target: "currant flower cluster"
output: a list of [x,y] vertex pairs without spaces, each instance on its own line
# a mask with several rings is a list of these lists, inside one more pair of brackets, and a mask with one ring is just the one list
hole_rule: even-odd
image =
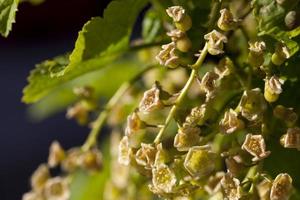
[[[124,135],[119,144],[118,151],[118,161],[125,166],[130,166],[149,179],[148,189],[153,193],[165,199],[194,199],[198,197],[208,197],[212,199],[226,199],[230,200],[247,199],[278,200],[288,199],[293,192],[292,179],[289,174],[282,172],[273,179],[263,171],[263,161],[272,153],[268,149],[267,140],[270,135],[268,128],[267,110],[272,108],[271,103],[276,102],[282,92],[283,79],[277,74],[273,73],[269,68],[282,65],[290,56],[290,49],[282,42],[276,44],[275,50],[272,54],[271,63],[266,67],[264,54],[267,48],[263,40],[249,41],[248,63],[254,74],[263,74],[264,91],[258,87],[253,88],[242,79],[235,65],[229,57],[223,55],[226,50],[225,45],[229,41],[228,35],[242,23],[242,19],[236,19],[228,8],[221,9],[216,28],[203,36],[205,43],[195,64],[185,65],[182,56],[191,50],[193,45],[187,33],[192,27],[192,19],[182,6],[173,6],[166,10],[167,15],[172,19],[173,27],[167,34],[170,38],[171,42],[162,46],[161,50],[156,57],[159,64],[171,69],[178,68],[184,68],[191,72],[190,76],[182,90],[177,93],[172,94],[163,89],[162,85],[158,82],[145,92],[138,106],[133,113],[128,116]],[[300,128],[296,127],[298,117],[292,108],[287,108],[281,105],[276,105],[273,110],[272,117],[279,119],[285,123],[287,132],[281,136],[280,142],[284,148],[291,148],[300,149]],[[239,103],[223,110],[216,105],[217,99],[222,98],[227,87],[231,83],[229,87],[242,88]],[[221,57],[218,65],[200,77],[199,70],[208,55]],[[186,103],[189,98],[188,92],[196,82],[200,97],[191,104]],[[163,123],[153,123],[150,119],[159,115],[164,115]]]
[[[84,151],[80,148],[72,148],[66,152],[56,140],[50,146],[48,161],[46,164],[41,164],[32,175],[30,182],[32,190],[30,192],[23,194],[23,200],[66,200],[70,199],[70,184],[72,180],[71,174],[77,170],[81,169],[94,173],[101,170],[102,166],[102,154],[96,149],[92,149],[88,151]],[[59,167],[60,167],[63,172],[61,176],[51,177],[51,170],[54,170]]]

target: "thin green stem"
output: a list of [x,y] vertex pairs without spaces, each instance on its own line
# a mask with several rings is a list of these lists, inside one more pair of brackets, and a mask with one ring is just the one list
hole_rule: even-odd
[[131,87],[133,83],[137,81],[143,74],[151,69],[152,69],[157,66],[155,65],[151,65],[143,70],[134,77],[134,78],[127,82],[123,83],[113,96],[111,98],[106,105],[104,109],[93,123],[93,125],[90,133],[89,134],[87,139],[83,145],[82,148],[83,151],[87,151],[97,143],[97,139],[110,113],[113,108],[119,101],[127,90]]
[[184,87],[181,91],[175,102],[175,103],[174,107],[173,105],[166,119],[163,127],[161,128],[154,141],[156,144],[160,142],[161,140],[162,135],[163,135],[174,116],[178,109],[180,107],[186,96],[188,91],[192,84],[198,72],[199,67],[201,66],[207,54],[207,42],[201,52],[201,54],[195,64],[190,67],[192,67],[192,71],[188,80]]

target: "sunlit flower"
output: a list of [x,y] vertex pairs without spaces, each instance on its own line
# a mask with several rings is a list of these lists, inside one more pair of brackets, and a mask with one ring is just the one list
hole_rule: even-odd
[[220,122],[219,124],[221,129],[223,133],[228,134],[230,134],[234,132],[243,128],[244,126],[244,125],[243,121],[238,118],[238,115],[234,110],[230,109],[229,111],[225,112],[224,117]]
[[220,183],[221,183],[223,193],[225,197],[229,200],[239,200],[241,197],[242,196],[241,191],[240,181],[236,178],[233,177],[230,173],[226,173],[223,177]]
[[204,39],[208,41],[208,51],[211,55],[215,55],[222,54],[224,52],[223,49],[224,43],[227,43],[227,37],[221,33],[215,30],[213,30],[213,31],[209,33],[204,36]]
[[34,191],[40,191],[44,189],[45,184],[50,177],[50,173],[48,168],[47,165],[43,164],[39,166],[32,175],[31,178],[31,187],[32,187]]
[[155,162],[155,158],[157,151],[155,147],[151,144],[147,144],[143,143],[141,144],[141,148],[137,151],[135,156],[136,160],[136,161],[139,165],[143,166],[147,169],[151,169]]
[[266,151],[266,147],[264,139],[262,135],[256,135],[248,134],[247,133],[246,138],[241,148],[255,157],[251,160],[254,161],[258,161],[263,159],[267,157],[270,153],[270,151]]
[[174,173],[168,166],[164,164],[160,164],[152,169],[152,183],[155,189],[162,192],[163,193],[170,193],[172,192],[174,187],[176,184],[176,177]]
[[70,196],[69,186],[66,179],[59,177],[54,177],[56,178],[49,179],[45,185],[45,195],[47,199],[48,200],[68,200]]
[[159,62],[161,66],[162,65],[172,68],[175,68],[179,66],[179,57],[175,54],[176,46],[175,42],[171,42],[171,43],[164,45],[162,45],[162,49],[156,57],[156,58]]

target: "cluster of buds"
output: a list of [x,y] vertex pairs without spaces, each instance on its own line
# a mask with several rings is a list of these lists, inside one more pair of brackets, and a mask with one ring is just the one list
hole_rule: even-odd
[[38,200],[43,199],[48,200],[69,200],[70,196],[70,191],[69,186],[72,178],[67,175],[63,176],[51,177],[50,169],[60,166],[65,172],[69,173],[73,172],[77,169],[82,168],[88,170],[92,172],[99,171],[102,166],[102,156],[100,152],[95,149],[83,152],[81,149],[72,149],[67,152],[66,153],[58,142],[54,141],[51,145],[47,164],[41,164],[33,174],[31,178],[31,183],[32,191],[29,192],[23,195],[23,200]]
[[69,119],[76,119],[76,120],[80,125],[84,125],[88,123],[89,119],[89,113],[93,111],[97,108],[97,102],[94,96],[94,92],[93,88],[86,86],[82,86],[84,87],[78,87],[74,88],[74,93],[78,98],[79,99],[77,103],[76,103],[67,110],[66,117]]

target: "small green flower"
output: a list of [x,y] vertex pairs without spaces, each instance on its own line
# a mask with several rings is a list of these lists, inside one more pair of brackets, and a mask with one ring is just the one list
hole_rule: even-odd
[[155,162],[155,156],[156,158],[157,149],[152,145],[154,144],[149,144],[141,143],[141,147],[136,153],[135,158],[137,163],[142,166],[146,168],[147,169],[151,169],[153,166]]
[[207,99],[213,98],[215,94],[214,92],[217,86],[217,81],[219,77],[215,72],[206,72],[201,81],[201,85],[202,89],[206,92],[206,95]]
[[174,139],[174,147],[177,148],[178,151],[188,151],[191,147],[196,145],[199,142],[200,138],[201,129],[197,127],[185,126],[181,128],[180,127]]
[[49,200],[68,200],[70,196],[69,185],[67,180],[63,178],[59,177],[57,177],[49,179],[45,185],[45,189],[44,190],[46,199]]
[[227,43],[227,37],[221,33],[215,30],[213,30],[213,31],[205,35],[204,34],[204,39],[208,41],[208,52],[212,55],[216,55],[224,53],[223,49],[224,45],[224,43]]
[[175,68],[179,66],[179,58],[176,54],[175,52],[176,48],[176,44],[175,42],[171,42],[171,43],[164,45],[162,45],[162,49],[159,53],[155,58],[159,61],[160,65],[163,65],[171,68]]
[[293,128],[289,128],[287,131],[287,133],[281,136],[280,141],[281,145],[285,148],[294,148],[300,151],[300,129],[299,127],[295,127]]
[[171,31],[166,34],[170,37],[171,37],[172,41],[175,42],[176,46],[177,49],[182,52],[188,52],[192,46],[191,40],[187,37],[186,33],[183,32],[179,30],[175,29]]
[[39,166],[32,175],[31,178],[31,186],[34,191],[39,192],[43,190],[46,183],[50,177],[50,173],[48,168],[46,164],[43,164]]
[[158,194],[171,193],[176,185],[177,179],[176,181],[176,177],[174,173],[168,166],[164,164],[159,164],[161,165],[155,166],[152,170],[152,184],[154,188],[158,193]]
[[261,41],[255,41],[253,42],[249,42],[249,53],[248,58],[249,62],[252,66],[256,68],[262,66],[262,65],[264,62],[264,52],[266,48],[266,46],[265,42]]
[[239,106],[239,108],[243,117],[244,117],[250,121],[260,120],[262,117],[267,107],[264,97],[262,94],[260,89],[259,88],[255,88],[255,89],[245,91],[241,99]]
[[277,65],[278,66],[282,65],[284,61],[290,57],[291,56],[289,48],[283,43],[278,43],[276,46],[275,51],[272,55],[272,60],[273,64]]
[[224,8],[225,9],[220,10],[220,14],[221,14],[220,18],[218,20],[217,24],[220,29],[224,31],[228,31],[234,29],[238,24],[238,20],[234,18],[232,14],[228,9]]
[[230,109],[229,111],[225,112],[224,117],[220,122],[219,125],[221,129],[221,131],[225,134],[230,134],[238,130],[240,130],[244,128],[244,122],[238,118],[238,115],[234,110]]
[[162,108],[164,106],[162,100],[161,95],[162,91],[160,87],[156,84],[154,84],[152,88],[144,92],[143,98],[142,99],[139,105],[139,110],[140,112],[149,113]]
[[247,133],[246,138],[241,148],[255,157],[251,160],[254,161],[258,161],[263,159],[267,157],[271,153],[270,151],[266,151],[266,145],[264,139],[262,135],[256,135],[248,134]]
[[269,102],[275,102],[278,98],[280,93],[281,95],[282,91],[282,88],[283,80],[278,78],[277,76],[273,76],[269,78],[268,77],[265,79],[265,83],[264,94],[265,99]]
[[128,136],[124,136],[121,140],[119,144],[119,148],[117,149],[119,150],[118,159],[119,163],[125,165],[129,165],[132,153],[132,149],[129,147],[129,143]]
[[237,200],[241,199],[242,193],[241,195],[241,190],[240,181],[236,178],[233,177],[232,174],[228,173],[226,173],[223,177],[221,181],[220,181],[222,189],[223,194],[225,198],[225,199],[232,200]]
[[66,154],[65,156],[65,152],[64,150],[61,146],[57,141],[54,141],[50,146],[48,161],[49,168],[50,167],[55,167],[59,165],[65,158]]
[[191,148],[190,148],[187,154],[184,162],[184,166],[187,171],[194,177],[197,178],[201,178],[208,175],[214,171],[216,162],[215,161],[215,154],[209,150],[205,147],[201,146],[195,146]]
[[190,17],[183,8],[184,7],[178,6],[173,6],[166,9],[167,14],[172,18],[177,28],[178,29],[184,32],[188,31],[192,26],[192,21]]
[[282,174],[277,175],[272,185],[270,195],[270,200],[288,200],[292,192],[292,179],[289,175],[285,173],[280,173]]

